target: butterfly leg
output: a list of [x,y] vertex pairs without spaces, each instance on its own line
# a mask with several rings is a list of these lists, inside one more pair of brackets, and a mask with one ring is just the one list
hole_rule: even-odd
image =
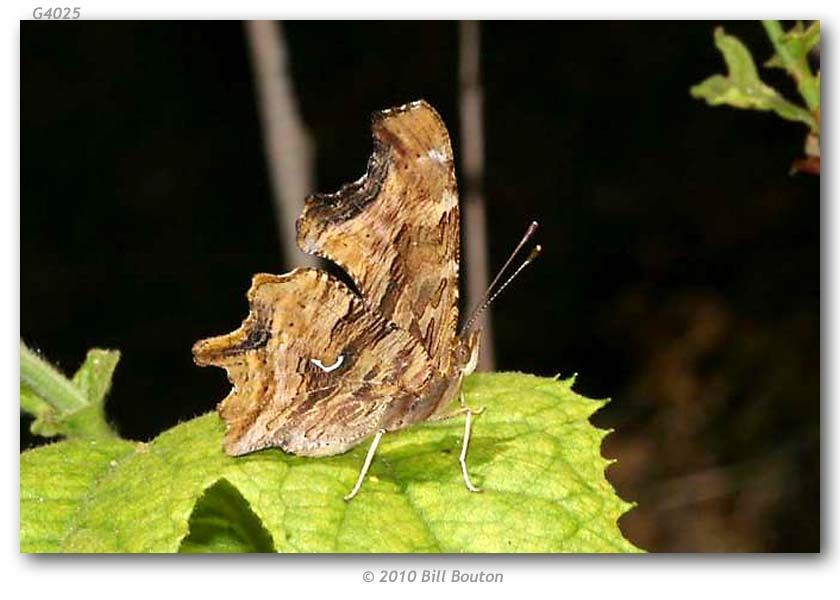
[[471,436],[471,432],[472,418],[473,414],[479,414],[484,411],[484,406],[479,410],[475,411],[468,407],[466,403],[462,392],[460,399],[462,409],[465,413],[465,425],[463,443],[459,459],[464,482],[468,490],[472,492],[481,492],[482,490],[473,484],[469,475],[466,462],[466,457]]
[[463,394],[463,390],[460,394],[460,405],[462,410],[458,412],[470,411],[473,414],[478,415],[483,413],[486,407],[483,406],[479,409],[473,409],[467,406],[464,393]]
[[479,409],[473,409],[466,404],[465,397],[462,391],[460,395],[460,408],[448,413],[437,416],[432,416],[428,421],[433,421],[449,419],[462,414],[466,414],[464,435],[462,447],[459,459],[464,482],[468,490],[472,492],[481,492],[482,490],[473,484],[469,475],[466,463],[466,457],[471,436],[472,422],[473,415],[478,415],[484,412],[486,406]]
[[355,497],[359,491],[371,465],[374,456],[382,437],[386,433],[385,429],[378,429],[369,449],[355,485],[350,492],[344,496],[344,500],[348,501]]
[[474,415],[479,415],[483,413],[486,407],[482,407],[478,409],[474,409],[466,405],[463,392],[460,397],[460,407],[450,412],[443,414],[430,416],[427,420],[431,422],[441,420],[447,420],[461,415],[470,412]]

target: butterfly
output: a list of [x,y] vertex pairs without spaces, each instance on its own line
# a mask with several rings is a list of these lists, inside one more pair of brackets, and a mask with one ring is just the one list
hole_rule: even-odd
[[[467,489],[479,491],[470,479],[465,461],[474,411],[467,406],[461,393],[462,379],[476,369],[481,331],[473,327],[476,316],[511,279],[490,295],[496,280],[466,326],[458,332],[459,205],[450,138],[441,117],[426,101],[418,101],[372,115],[373,150],[365,175],[334,193],[310,195],[297,222],[297,243],[303,251],[333,262],[352,279],[355,289],[321,269],[299,268],[283,275],[255,274],[247,296],[251,311],[240,327],[231,333],[198,341],[192,349],[196,364],[224,367],[233,388],[217,409],[227,426],[223,447],[233,457],[273,446],[295,455],[316,457],[341,454],[374,435],[358,478],[346,501],[358,493],[382,436],[420,422],[466,414],[464,440],[459,461]],[[531,236],[535,223],[517,249]],[[536,255],[538,247],[516,273]]]

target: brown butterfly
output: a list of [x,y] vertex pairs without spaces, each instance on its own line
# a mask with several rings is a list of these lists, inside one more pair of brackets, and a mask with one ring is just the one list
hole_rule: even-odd
[[343,268],[357,286],[358,293],[323,270],[300,268],[283,275],[256,274],[247,295],[251,312],[239,328],[229,334],[200,341],[192,347],[196,364],[224,367],[234,388],[218,407],[227,427],[223,449],[234,456],[272,447],[301,456],[339,455],[375,434],[354,489],[344,498],[350,500],[359,490],[383,434],[420,422],[466,414],[465,432],[460,461],[464,482],[470,491],[480,491],[471,483],[465,462],[473,412],[460,394],[463,377],[476,368],[480,331],[472,328],[478,315],[520,270],[536,256],[539,246],[495,293],[490,294],[511,260],[535,231],[534,223],[459,334],[458,330],[459,206],[450,139],[442,119],[428,103],[420,101],[374,114],[372,121],[374,150],[365,175],[334,193],[309,196],[297,225],[297,243],[303,251],[329,260]]

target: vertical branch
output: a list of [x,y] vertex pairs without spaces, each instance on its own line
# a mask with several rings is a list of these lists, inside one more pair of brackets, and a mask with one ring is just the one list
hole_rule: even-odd
[[[489,283],[489,276],[486,225],[486,213],[482,190],[484,173],[483,96],[480,79],[480,24],[475,21],[461,21],[459,25],[459,70],[461,141],[460,150],[464,176],[463,181],[465,214],[464,219],[465,260],[467,276],[467,306],[474,307],[482,297]],[[483,330],[478,369],[484,371],[493,371],[495,366],[490,314],[490,308],[480,316],[478,327]]]
[[302,210],[305,196],[313,191],[313,145],[298,110],[293,82],[288,64],[288,55],[282,25],[271,21],[246,21],[245,27],[251,50],[253,68],[258,97],[257,102],[260,114],[266,158],[272,188],[275,219],[281,245],[282,256],[287,266],[316,265],[316,259],[300,251],[296,244],[295,220]]
[[794,80],[801,96],[805,101],[809,109],[813,112],[820,109],[820,83],[819,78],[814,76],[808,63],[807,52],[802,50],[798,44],[792,49],[786,40],[796,29],[790,34],[786,33],[778,20],[764,20],[762,23],[778,57],[780,64]]

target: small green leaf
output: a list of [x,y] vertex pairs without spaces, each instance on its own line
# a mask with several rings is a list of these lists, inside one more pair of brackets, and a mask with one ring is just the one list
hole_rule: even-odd
[[115,350],[92,349],[87,354],[85,361],[75,374],[72,380],[73,384],[77,386],[91,404],[103,405],[106,395],[110,389],[112,377],[120,358],[120,352]]
[[[603,474],[609,462],[599,454],[604,432],[592,426],[588,419],[603,403],[584,398],[571,391],[572,382],[509,373],[473,375],[464,383],[468,403],[487,410],[475,420],[468,461],[473,479],[485,492],[474,495],[465,489],[457,462],[463,431],[463,418],[427,423],[385,436],[360,494],[349,503],[341,499],[353,485],[367,449],[364,445],[340,456],[320,458],[293,457],[274,448],[234,459],[221,452],[224,424],[214,412],[172,428],[147,445],[116,457],[117,464],[103,473],[99,460],[83,494],[75,491],[65,495],[78,500],[69,522],[41,537],[60,541],[42,546],[27,544],[27,551],[111,552],[241,551],[318,552],[630,552],[638,550],[622,537],[616,521],[631,506],[618,498]],[[54,496],[63,497],[64,471],[43,469],[40,481],[22,473],[42,461],[37,449],[21,465],[23,484],[28,499],[48,488]],[[29,520],[39,515],[22,508],[22,527],[32,529]],[[86,442],[78,441],[67,452],[83,455]],[[49,447],[55,454],[65,442]]]
[[44,437],[63,436],[71,438],[95,438],[115,436],[115,432],[108,425],[104,408],[106,395],[110,388],[112,376],[120,357],[119,351],[95,349],[89,351],[85,361],[70,381],[56,369],[21,343],[21,409],[35,416],[30,428],[33,433]]
[[761,81],[749,50],[736,37],[725,34],[722,28],[716,28],[715,33],[715,44],[722,53],[728,69],[728,75],[715,75],[692,87],[691,91],[692,97],[704,99],[711,105],[728,105],[738,108],[771,111],[788,120],[802,122],[815,131],[818,126],[815,116],[807,110],[788,101],[772,88]]

